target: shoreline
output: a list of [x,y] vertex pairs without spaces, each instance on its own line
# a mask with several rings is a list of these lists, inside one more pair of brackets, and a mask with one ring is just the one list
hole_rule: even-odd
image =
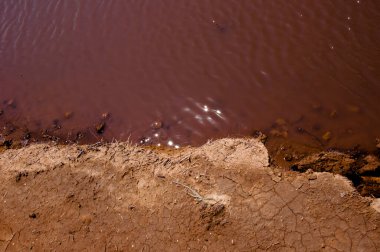
[[283,249],[313,249],[317,250],[344,249],[375,251],[380,248],[380,206],[379,199],[361,196],[346,177],[325,172],[313,172],[308,165],[331,167],[331,157],[322,156],[324,161],[313,159],[308,164],[304,158],[297,166],[303,173],[285,169],[271,160],[267,149],[259,138],[218,139],[199,147],[185,147],[178,150],[150,148],[124,143],[85,145],[73,145],[33,144],[23,148],[0,152],[1,192],[0,199],[3,203],[0,212],[3,217],[0,221],[0,247],[6,250],[74,249],[140,250],[146,248],[153,250],[166,249],[218,249],[233,250],[256,249],[268,250]]

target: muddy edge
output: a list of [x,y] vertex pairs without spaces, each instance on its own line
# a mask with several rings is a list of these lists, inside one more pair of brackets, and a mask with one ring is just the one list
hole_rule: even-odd
[[[345,177],[324,172],[314,172],[309,169],[302,173],[284,169],[270,162],[268,151],[260,140],[248,138],[244,139],[221,139],[196,148],[183,148],[179,150],[155,149],[122,143],[83,145],[33,144],[24,148],[4,151],[0,154],[1,192],[0,246],[6,251],[43,250],[106,250],[111,251],[150,250],[209,250],[213,251],[228,250],[271,250],[310,251],[329,250],[378,251],[380,247],[380,228],[379,202],[372,197],[362,197]],[[304,159],[298,167],[302,168],[307,163]]]

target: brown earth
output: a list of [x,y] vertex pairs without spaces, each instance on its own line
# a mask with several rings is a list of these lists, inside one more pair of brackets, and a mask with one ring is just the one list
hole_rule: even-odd
[[143,148],[124,143],[85,145],[71,145],[35,144],[16,150],[6,150],[0,153],[0,249],[4,251],[46,250],[69,251],[118,251],[149,250],[180,251],[184,250],[239,251],[265,250],[276,251],[380,251],[380,203],[378,199],[361,196],[346,177],[326,172],[314,172],[308,168],[305,173],[290,171],[270,164],[267,149],[258,139],[221,139],[196,148],[186,148],[175,150]]

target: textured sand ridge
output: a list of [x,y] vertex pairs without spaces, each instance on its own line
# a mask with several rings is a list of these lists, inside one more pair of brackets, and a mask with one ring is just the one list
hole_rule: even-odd
[[238,251],[266,250],[291,251],[380,251],[380,223],[379,202],[371,198],[360,196],[347,179],[339,175],[323,173],[283,171],[270,165],[267,149],[258,139],[221,139],[196,148],[186,148],[178,150],[161,150],[137,147],[126,143],[116,143],[104,145],[64,146],[37,144],[16,150],[7,150],[0,154],[0,249],[4,251],[46,250],[119,251],[148,250],[181,251],[185,250]]

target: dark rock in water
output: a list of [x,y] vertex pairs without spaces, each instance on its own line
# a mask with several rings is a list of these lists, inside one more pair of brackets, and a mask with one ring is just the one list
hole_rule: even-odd
[[293,164],[292,169],[298,171],[304,172],[311,168],[313,171],[322,172],[330,172],[338,174],[345,174],[351,171],[352,166],[356,162],[349,155],[337,152],[323,152],[321,153],[313,154]]
[[297,127],[296,130],[298,133],[302,134],[306,132],[306,130],[305,129],[301,127]]
[[62,127],[59,120],[58,119],[54,119],[56,120],[53,120],[52,127],[55,131],[56,130],[63,128]]
[[331,133],[332,132],[328,131],[326,132],[322,135],[322,139],[325,141],[329,141],[331,138]]
[[363,155],[362,153],[359,155],[355,153],[348,154],[337,152],[320,152],[322,153],[313,154],[293,164],[291,168],[293,170],[303,172],[307,172],[311,170],[318,172],[330,172],[336,174],[344,175],[353,182],[353,184],[363,196],[371,196],[380,197],[380,162],[379,158],[373,155]]
[[30,132],[26,132],[23,137],[24,140],[27,140],[31,138],[31,133]]
[[80,132],[77,132],[76,134],[75,141],[79,141],[80,139],[84,138],[84,133]]
[[378,198],[380,197],[380,177],[372,177],[362,176],[363,184],[358,187],[358,191],[364,196],[372,196]]
[[29,213],[29,218],[30,218],[34,219],[38,217],[37,216],[35,213],[31,213],[30,215]]
[[2,110],[0,110],[0,116],[4,114],[4,111]]
[[7,139],[9,140],[5,140],[0,143],[0,145],[7,147],[5,148],[10,148],[12,146],[13,142],[13,140],[11,139]]
[[380,174],[380,161],[377,157],[372,155],[369,155],[364,158],[364,162],[367,163],[359,169],[358,172],[361,175],[366,175],[379,176]]
[[11,123],[6,123],[6,124],[3,128],[3,135],[6,136],[10,135],[11,134],[16,130],[16,126],[15,126]]
[[289,154],[287,154],[284,156],[284,160],[289,162],[293,160],[293,156]]
[[96,133],[97,132],[99,134],[103,134],[105,129],[106,124],[104,123],[106,122],[102,122],[98,124],[95,126]]
[[265,134],[258,130],[255,130],[252,134],[253,137],[260,140],[263,144],[264,143],[266,142],[268,138]]

